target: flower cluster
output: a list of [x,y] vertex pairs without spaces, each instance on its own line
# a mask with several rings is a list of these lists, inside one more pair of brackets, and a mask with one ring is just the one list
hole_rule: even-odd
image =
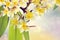
[[33,18],[34,18],[35,15],[33,14],[42,15],[48,10],[48,9],[53,8],[54,4],[58,5],[59,7],[60,3],[60,0],[0,0],[0,10],[1,8],[0,12],[0,16],[4,16],[7,15],[9,17],[10,23],[16,26],[19,26],[21,29],[26,30],[27,30],[29,26],[26,24]]

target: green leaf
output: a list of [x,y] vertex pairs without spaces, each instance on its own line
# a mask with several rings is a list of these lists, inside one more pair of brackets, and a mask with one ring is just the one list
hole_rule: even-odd
[[55,4],[53,10],[55,10],[58,6]]
[[6,29],[8,24],[8,17],[6,15],[2,17],[0,17],[0,38],[2,36]]
[[4,10],[3,6],[0,6],[0,13],[1,15],[1,11]]
[[0,6],[0,11],[2,11],[4,9],[3,6]]
[[15,32],[13,24],[12,26],[11,24],[9,28],[8,39],[11,40],[15,40]]
[[25,40],[30,40],[29,35],[29,31],[26,32],[25,30],[23,33]]
[[[15,27],[14,25],[10,25],[10,27],[9,27],[9,35],[8,36],[10,37],[8,38],[9,40],[23,40],[23,38],[22,38],[22,33],[21,34],[19,28]],[[15,27],[15,28],[14,27]]]
[[20,29],[16,28],[16,40],[23,40],[22,33],[20,33]]

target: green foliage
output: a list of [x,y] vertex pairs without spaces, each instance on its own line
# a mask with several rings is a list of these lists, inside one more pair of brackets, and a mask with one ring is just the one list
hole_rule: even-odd
[[14,25],[10,25],[9,30],[9,40],[23,40],[22,36],[22,32],[21,34],[19,28],[15,27]]
[[4,9],[3,6],[0,6],[0,11],[2,11]]
[[4,9],[3,6],[0,6],[0,14],[3,9]]
[[8,18],[5,14],[5,16],[0,17],[0,38],[2,36],[6,29],[8,24]]
[[53,10],[55,10],[58,6],[55,4]]
[[29,31],[26,32],[25,30],[23,33],[25,40],[30,40],[29,37]]

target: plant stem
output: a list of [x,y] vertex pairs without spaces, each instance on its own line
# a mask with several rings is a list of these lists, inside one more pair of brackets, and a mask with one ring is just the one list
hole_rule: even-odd
[[15,40],[17,40],[17,26],[15,26]]

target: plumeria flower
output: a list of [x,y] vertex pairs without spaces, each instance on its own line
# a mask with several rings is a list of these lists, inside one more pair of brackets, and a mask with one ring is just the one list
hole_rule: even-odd
[[29,29],[26,22],[21,20],[20,22],[17,18],[13,18],[12,20],[11,18],[11,24],[12,24],[16,27],[20,29],[21,33],[25,32],[23,31],[28,31]]
[[0,2],[4,2],[4,0],[0,0]]
[[18,1],[13,1],[12,4],[13,6],[17,6],[18,5]]
[[33,17],[33,13],[29,11],[27,11],[26,16],[25,14],[26,19],[32,19]]
[[11,6],[11,2],[9,1],[7,1],[5,5],[7,6],[5,7],[7,7]]
[[19,24],[19,17],[16,13],[14,16],[15,17],[10,18],[11,25],[12,24],[16,26]]
[[32,4],[33,3],[36,5],[40,4],[40,0],[36,1],[38,0],[32,0]]
[[19,6],[24,8],[28,5],[27,4],[24,0],[20,0],[19,2]]
[[0,6],[4,5],[5,1],[6,0],[0,0]]
[[11,24],[16,25],[18,24],[18,22],[17,18],[13,18],[12,20],[11,18]]
[[36,10],[38,13],[38,15],[41,15],[45,13],[45,8],[41,8],[37,7]]
[[21,29],[20,27],[21,31],[22,32],[30,30],[29,29],[26,22],[24,21],[22,21],[21,24]]
[[12,7],[14,8],[10,8],[9,12],[10,10],[9,17],[14,17],[14,14],[18,14],[16,13],[20,11],[21,10],[17,7]]
[[10,12],[7,8],[6,8],[2,11],[4,17],[6,15],[9,16]]
[[60,0],[53,0],[55,1],[55,5],[56,3],[59,7],[60,3]]

